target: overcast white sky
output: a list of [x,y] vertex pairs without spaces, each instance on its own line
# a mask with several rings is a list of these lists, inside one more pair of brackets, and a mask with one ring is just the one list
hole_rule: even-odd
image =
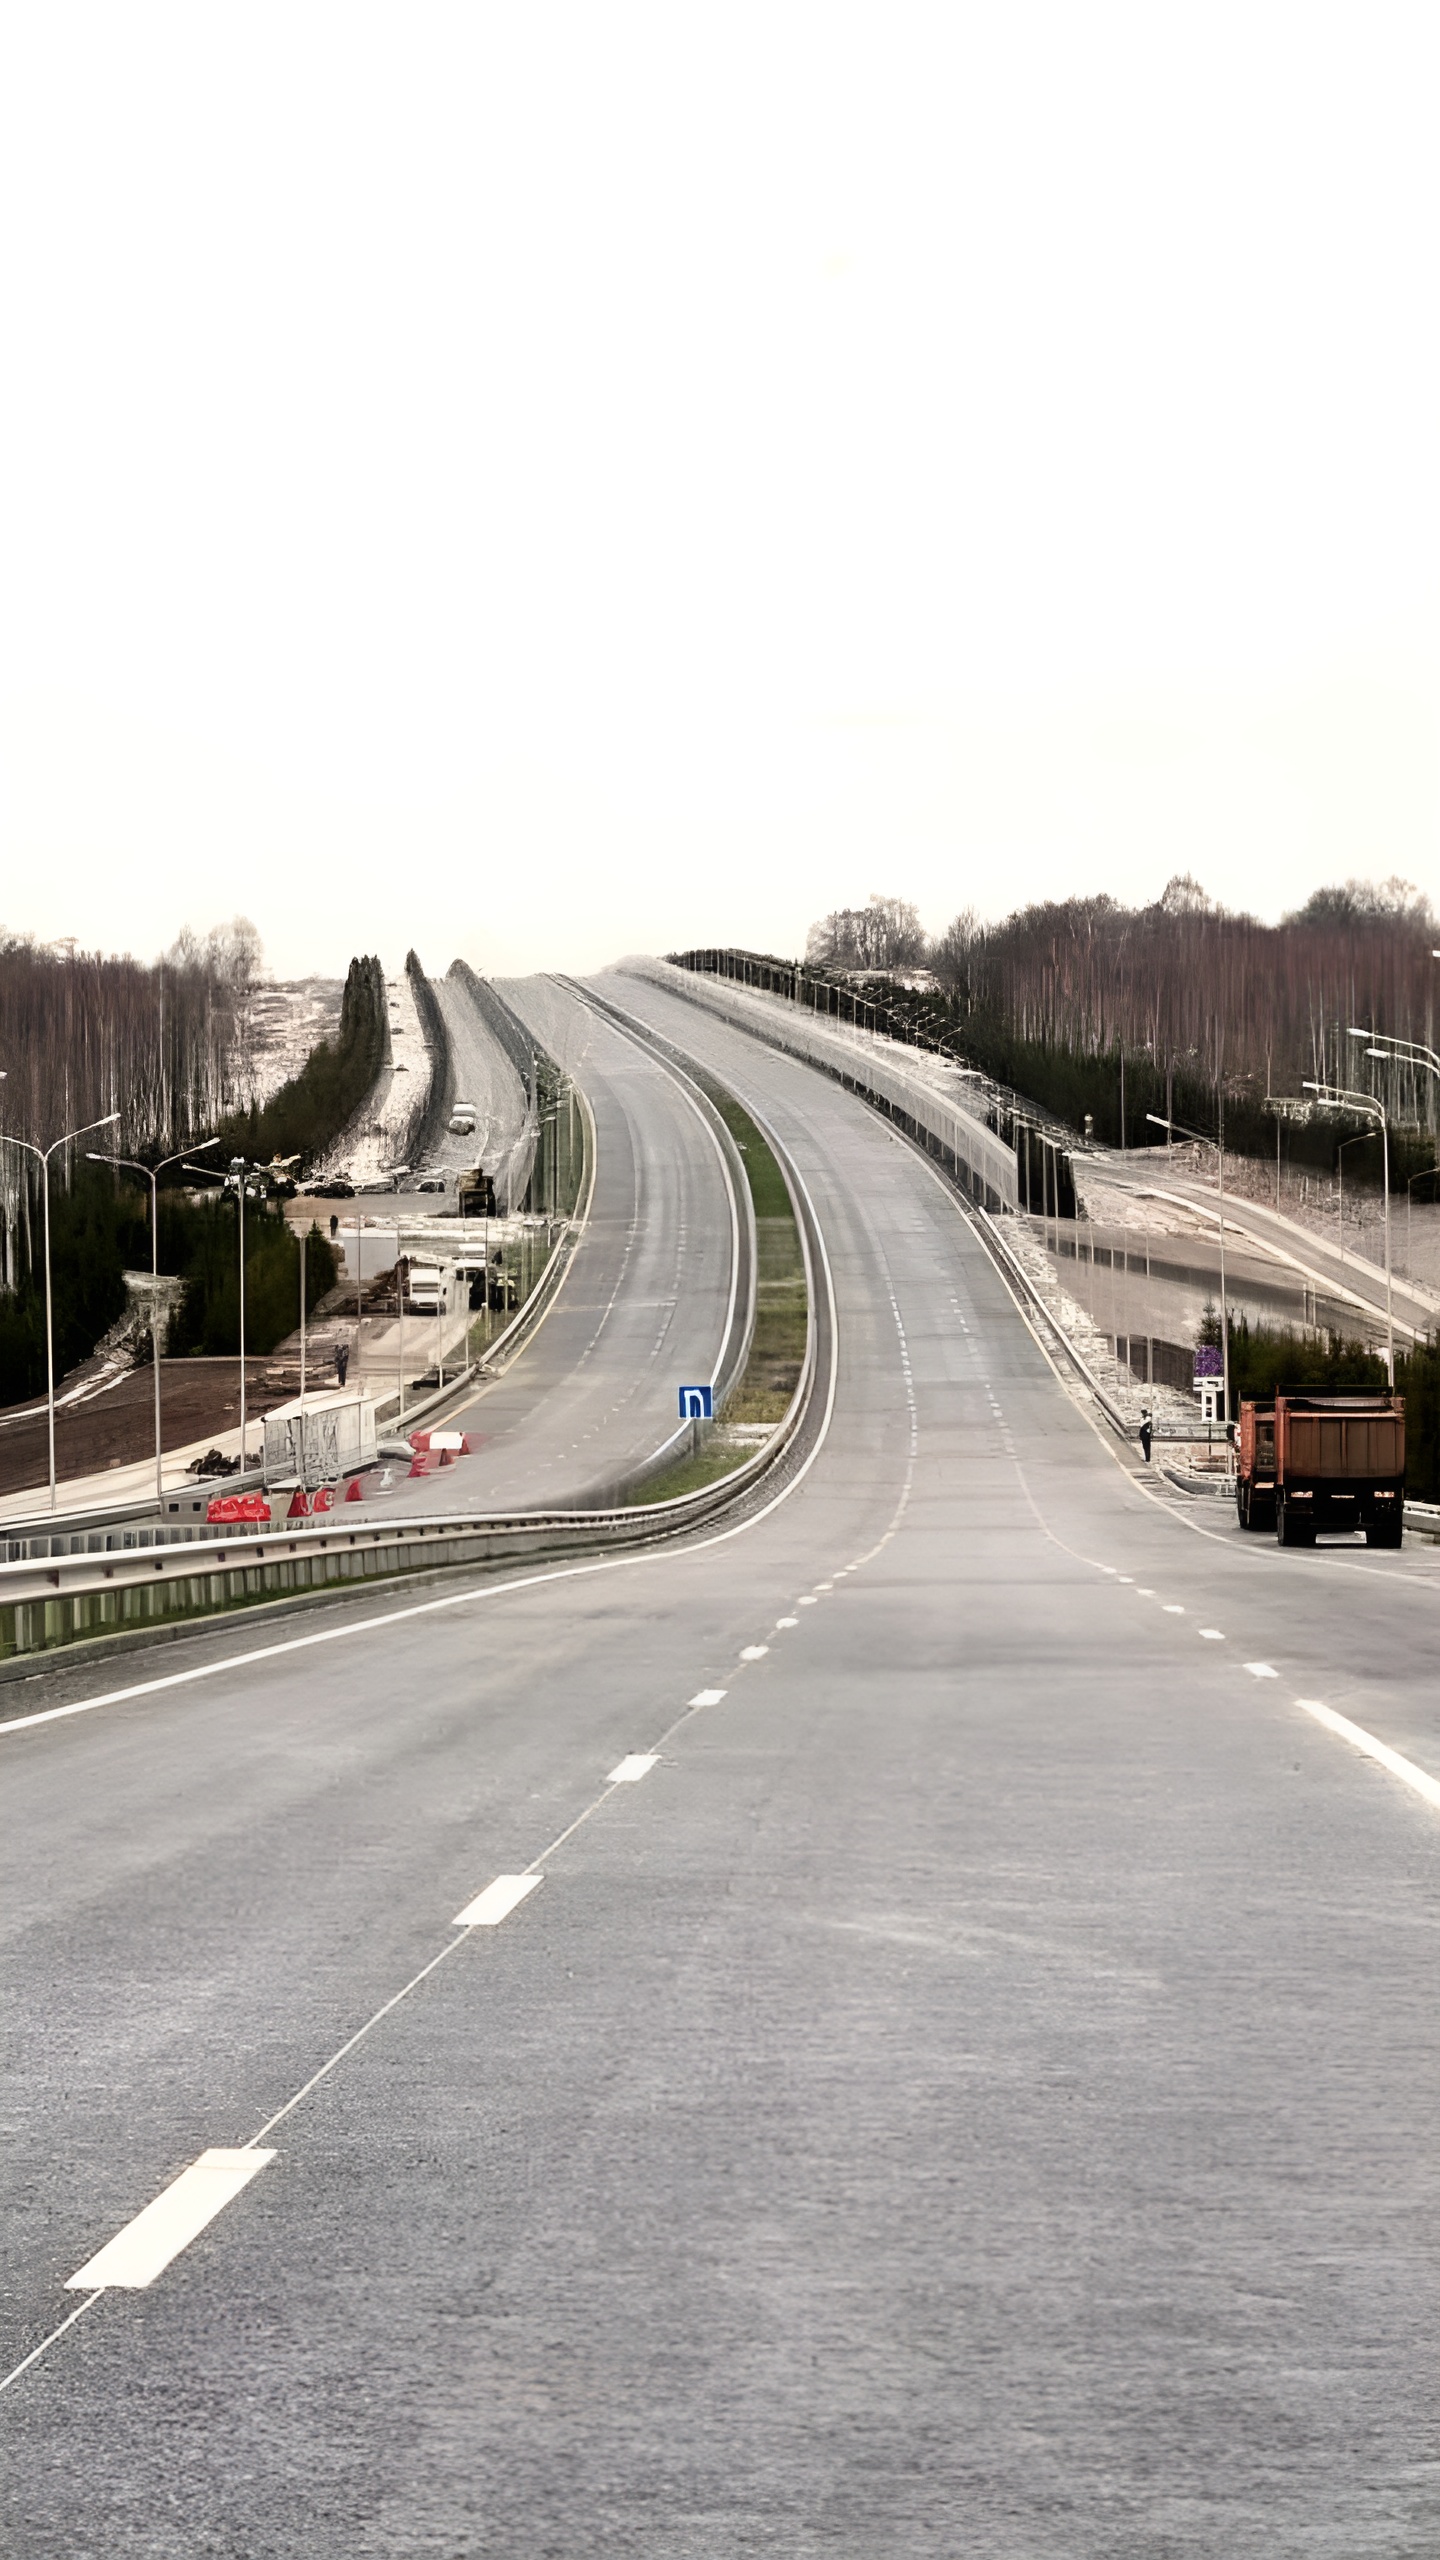
[[819,911],[879,889],[916,898],[928,923],[1086,889],[1143,899],[1187,867],[1224,899],[1273,915],[1324,879],[1401,871],[1440,897],[1437,731],[1437,19],[1433,7],[1006,5],[626,5],[69,6],[12,9],[0,64],[0,516],[0,924],[151,954],[180,926],[250,912],[277,971],[338,967],[355,947],[522,970],[713,938],[790,951]]

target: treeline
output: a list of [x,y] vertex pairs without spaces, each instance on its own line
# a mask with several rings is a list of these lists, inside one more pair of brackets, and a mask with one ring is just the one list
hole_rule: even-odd
[[959,1018],[977,1039],[1007,1036],[1029,1053],[1059,1051],[1075,1057],[1148,1059],[1162,1075],[1182,1071],[1194,1087],[1262,1101],[1266,1092],[1298,1094],[1305,1078],[1379,1091],[1395,1119],[1437,1128],[1435,1078],[1367,1060],[1351,1026],[1434,1046],[1436,1038],[1437,923],[1427,900],[1405,882],[1355,883],[1320,891],[1275,926],[1223,908],[1182,875],[1149,907],[1129,908],[1106,896],[1028,906],[991,927],[965,912],[929,947],[928,964]]
[[388,1034],[387,992],[381,960],[371,955],[350,960],[343,996],[340,1021],[334,1041],[322,1041],[310,1053],[302,1069],[264,1104],[226,1118],[220,1125],[221,1146],[215,1160],[242,1153],[254,1161],[276,1155],[301,1157],[303,1170],[329,1151],[362,1106],[385,1062]]
[[[235,1092],[238,1030],[243,996],[259,965],[260,945],[254,926],[239,918],[202,939],[186,931],[160,960],[148,966],[133,959],[39,944],[26,937],[0,936],[0,1060],[7,1072],[0,1090],[0,1128],[42,1148],[67,1131],[117,1111],[115,1127],[89,1142],[144,1157],[164,1155],[210,1131]],[[0,1292],[11,1286],[39,1204],[34,1163],[18,1146],[0,1146]]]
[[[88,1163],[79,1168],[70,1188],[55,1191],[51,1211],[53,1317],[57,1379],[85,1359],[126,1309],[125,1270],[150,1270],[149,1194]],[[193,1202],[182,1191],[159,1192],[158,1267],[187,1283],[169,1333],[169,1353],[239,1353],[239,1267],[236,1205],[232,1196]],[[265,1354],[299,1324],[300,1243],[280,1213],[246,1203],[246,1347]],[[24,1257],[14,1288],[0,1296],[0,1405],[43,1395],[46,1380],[43,1269],[38,1248]],[[306,1243],[306,1307],[312,1307],[333,1286],[339,1262],[329,1239],[313,1227]]]
[[[1440,1121],[1440,1080],[1424,1068],[1368,1058],[1354,1028],[1435,1046],[1440,927],[1426,899],[1401,880],[1323,889],[1274,927],[1222,908],[1182,875],[1150,907],[1130,908],[1107,896],[1031,905],[990,926],[966,910],[932,940],[909,901],[873,896],[864,909],[836,909],[810,929],[804,963],[721,949],[670,955],[682,965],[734,975],[805,1004],[956,1056],[1071,1127],[1111,1145],[1165,1144],[1157,1119],[1172,1119],[1205,1137],[1217,1136],[1223,1111],[1226,1146],[1245,1154],[1274,1155],[1278,1123],[1267,1097],[1295,1098],[1309,1116],[1287,1118],[1281,1141],[1287,1163],[1333,1171],[1338,1144],[1363,1126],[1354,1115],[1327,1112],[1303,1092],[1306,1080],[1368,1091],[1383,1101],[1392,1125],[1391,1170],[1395,1188],[1434,1161]],[[1346,1161],[1379,1180],[1379,1143]]]
[[[88,1160],[88,1149],[155,1162],[215,1135],[205,1161],[217,1170],[231,1156],[294,1155],[307,1165],[329,1149],[362,1106],[387,1056],[388,1010],[382,964],[373,955],[351,961],[337,1035],[314,1048],[299,1073],[261,1108],[236,1109],[249,1069],[243,1050],[245,998],[260,966],[260,941],[253,925],[240,918],[201,939],[187,930],[155,964],[0,938],[0,1130],[37,1148],[116,1111],[114,1125],[85,1133],[52,1160],[49,1182],[56,1377],[86,1358],[125,1309],[124,1271],[151,1263],[145,1195]],[[40,1168],[21,1145],[0,1146],[0,1404],[43,1390],[45,1371]],[[178,1167],[160,1199],[160,1269],[188,1283],[170,1339],[174,1350],[238,1351],[238,1280],[231,1203],[189,1203]],[[247,1342],[262,1353],[298,1322],[298,1246],[283,1221],[257,1209],[247,1210]],[[328,1243],[314,1259],[308,1294],[317,1295],[332,1264]]]

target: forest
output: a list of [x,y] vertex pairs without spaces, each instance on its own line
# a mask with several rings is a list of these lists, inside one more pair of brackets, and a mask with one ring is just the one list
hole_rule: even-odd
[[[56,1380],[88,1357],[126,1308],[125,1271],[151,1268],[150,1191],[87,1162],[52,1200],[52,1289]],[[159,1191],[158,1267],[187,1283],[166,1344],[168,1355],[239,1353],[239,1263],[236,1206],[232,1195],[195,1201],[176,1188]],[[264,1355],[299,1323],[300,1244],[281,1211],[246,1202],[246,1351]],[[0,1405],[43,1395],[46,1379],[43,1272],[38,1256],[26,1259],[15,1286],[0,1295]],[[307,1240],[305,1271],[307,1312],[334,1286],[338,1260],[328,1238],[313,1226]]]
[[1423,1068],[1367,1059],[1352,1026],[1436,1047],[1440,927],[1425,897],[1403,880],[1325,887],[1274,926],[1219,906],[1189,875],[1179,875],[1150,906],[1128,907],[1107,894],[1027,906],[990,925],[965,908],[939,936],[927,937],[912,903],[875,895],[864,909],[837,909],[811,927],[804,962],[744,952],[671,954],[682,966],[734,968],[754,982],[955,1055],[1083,1133],[1110,1144],[1164,1143],[1151,1114],[1213,1137],[1223,1116],[1227,1148],[1273,1156],[1277,1132],[1271,1096],[1294,1101],[1283,1138],[1287,1161],[1332,1169],[1339,1140],[1354,1133],[1356,1119],[1325,1111],[1302,1091],[1306,1080],[1356,1087],[1379,1096],[1391,1121],[1393,1187],[1435,1160],[1440,1078]]
[[[49,1179],[56,1378],[87,1357],[125,1308],[124,1270],[150,1267],[148,1183],[90,1161],[91,1150],[156,1165],[214,1137],[204,1160],[217,1168],[234,1155],[316,1157],[333,1144],[374,1084],[386,1051],[386,994],[379,959],[351,960],[337,1037],[314,1048],[297,1075],[260,1108],[245,1107],[244,997],[260,971],[261,946],[254,926],[241,917],[201,939],[188,931],[153,965],[0,934],[0,1405],[31,1397],[45,1382],[42,1179],[36,1153],[70,1130],[82,1133],[51,1156]],[[238,1349],[238,1263],[233,1200],[190,1201],[192,1183],[179,1163],[161,1177],[159,1268],[188,1282],[170,1342],[175,1352]],[[298,1322],[298,1245],[283,1220],[247,1206],[247,1345],[264,1353]],[[322,1294],[332,1262],[328,1241],[308,1262],[307,1295]],[[114,1113],[113,1125],[86,1129]]]

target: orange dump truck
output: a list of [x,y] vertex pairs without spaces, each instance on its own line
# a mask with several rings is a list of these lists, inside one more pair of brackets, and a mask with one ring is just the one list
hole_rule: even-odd
[[1253,1531],[1273,1527],[1280,1545],[1313,1545],[1317,1534],[1364,1530],[1369,1546],[1398,1547],[1402,1540],[1405,1461],[1404,1398],[1374,1391],[1327,1393],[1299,1391],[1279,1393],[1272,1402],[1241,1401],[1238,1439],[1237,1506],[1241,1526]]

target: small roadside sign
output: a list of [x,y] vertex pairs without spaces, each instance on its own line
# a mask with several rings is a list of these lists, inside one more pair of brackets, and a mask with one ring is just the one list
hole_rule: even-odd
[[679,1389],[679,1419],[684,1420],[713,1420],[713,1388],[709,1385],[682,1385]]

